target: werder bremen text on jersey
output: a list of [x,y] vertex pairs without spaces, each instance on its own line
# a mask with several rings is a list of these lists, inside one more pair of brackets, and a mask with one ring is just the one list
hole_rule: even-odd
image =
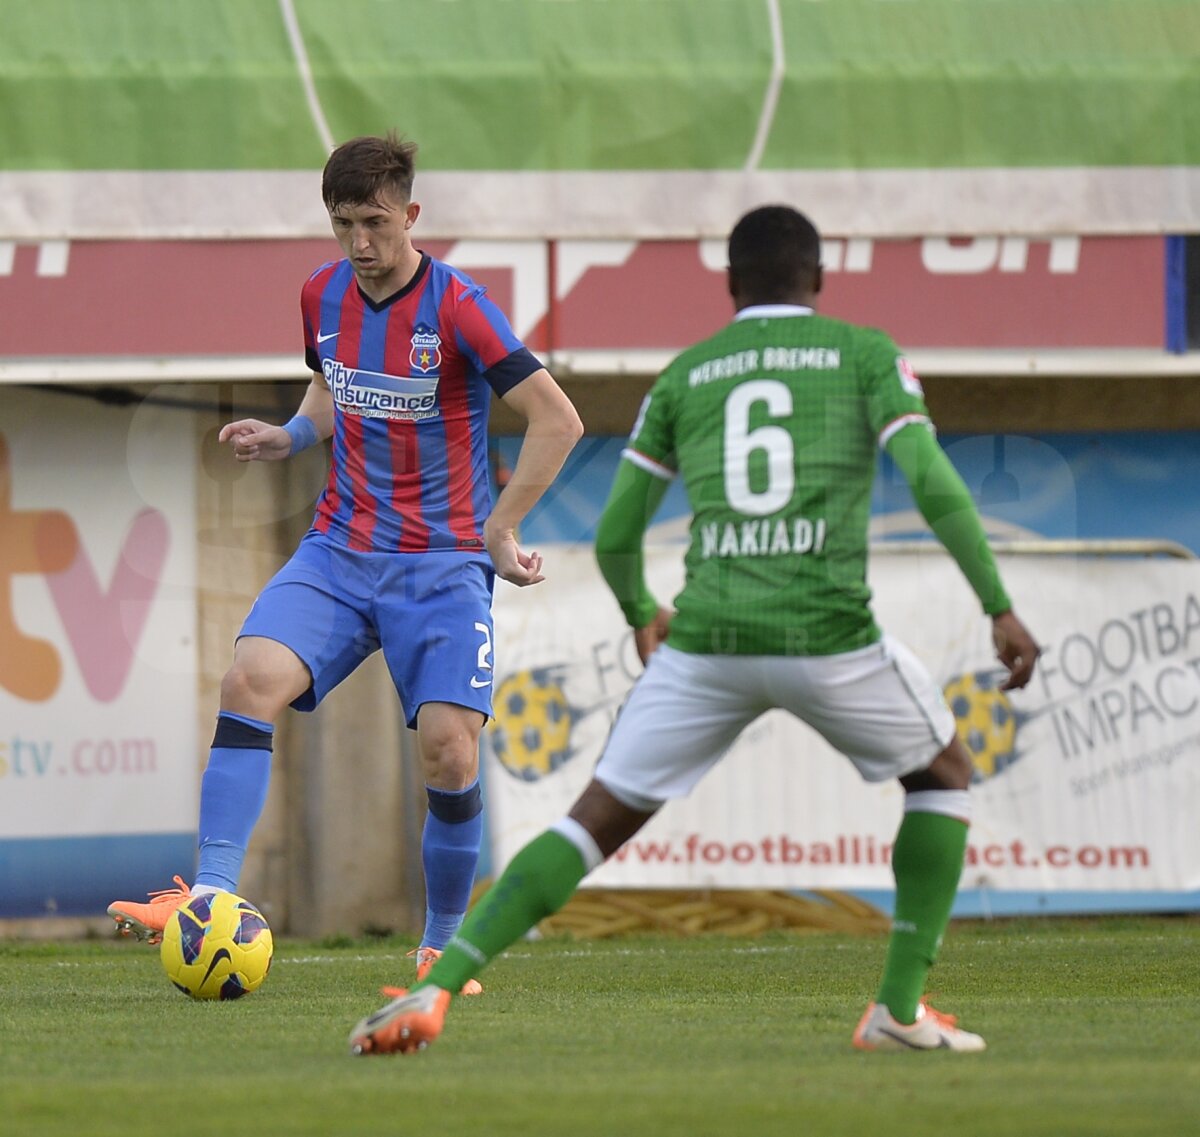
[[840,349],[824,347],[767,347],[761,350],[748,349],[707,361],[690,369],[688,376],[688,387],[694,387],[711,381],[735,377],[759,371],[833,370],[841,367]]

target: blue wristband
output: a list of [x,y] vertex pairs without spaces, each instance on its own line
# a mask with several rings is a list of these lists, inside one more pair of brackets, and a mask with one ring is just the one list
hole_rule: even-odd
[[295,454],[316,444],[319,440],[316,426],[309,417],[302,415],[296,415],[288,423],[284,424],[283,428],[291,438],[291,448],[288,455]]

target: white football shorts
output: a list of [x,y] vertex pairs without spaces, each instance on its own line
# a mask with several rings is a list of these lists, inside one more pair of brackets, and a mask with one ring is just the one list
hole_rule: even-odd
[[845,654],[805,657],[705,655],[681,652],[664,645],[656,650],[620,712],[594,776],[627,805],[649,810],[666,800],[687,796],[709,769],[719,761],[743,729],[768,710],[781,707],[809,725],[852,762],[864,780],[876,783],[925,769],[955,736],[955,721],[941,691],[921,662],[901,643],[885,634],[879,642]]

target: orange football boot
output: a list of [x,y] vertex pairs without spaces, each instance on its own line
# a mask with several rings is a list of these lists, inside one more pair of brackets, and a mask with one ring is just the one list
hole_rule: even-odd
[[943,1049],[966,1052],[978,1052],[987,1048],[982,1036],[958,1028],[956,1016],[939,1012],[922,1000],[918,1006],[916,1021],[912,1024],[902,1024],[893,1019],[887,1007],[881,1004],[873,1003],[869,1005],[853,1035],[853,1045],[860,1050],[931,1050]]
[[399,1053],[408,1054],[425,1049],[440,1035],[451,1000],[450,992],[429,984],[410,993],[405,989],[384,989],[400,992],[391,1002],[359,1022],[351,1033],[349,1040],[351,1054],[358,1055]]
[[[423,981],[428,975],[434,964],[443,954],[441,950],[425,946],[408,953],[409,956],[415,956],[417,960],[416,978],[418,982]],[[465,996],[472,996],[482,994],[483,988],[477,979],[471,978],[466,981],[458,994]],[[398,992],[400,988],[383,988],[383,993]]]
[[149,893],[149,902],[115,901],[108,906],[107,912],[116,922],[118,931],[123,935],[132,935],[151,944],[159,943],[168,920],[179,907],[191,897],[191,890],[181,877],[177,875],[172,878],[178,887]]

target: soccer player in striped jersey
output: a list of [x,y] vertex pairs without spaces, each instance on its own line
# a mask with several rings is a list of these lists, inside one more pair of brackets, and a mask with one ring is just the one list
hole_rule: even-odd
[[[474,910],[425,981],[357,1024],[349,1039],[354,1053],[409,1052],[438,1037],[453,993],[503,949],[566,902],[583,877],[637,832],[667,800],[686,795],[748,725],[768,708],[783,708],[807,723],[847,757],[866,781],[900,780],[906,807],[891,857],[896,884],[895,916],[880,987],[852,1037],[859,1049],[982,1050],[985,1042],[924,1003],[924,988],[951,911],[965,855],[972,764],[940,691],[922,664],[873,620],[866,581],[869,499],[879,446],[887,450],[907,479],[921,513],[959,566],[992,623],[994,647],[1008,674],[1005,689],[1025,687],[1032,675],[1039,648],[1012,609],[969,493],[935,440],[919,381],[890,339],[880,332],[817,315],[813,306],[821,284],[819,235],[807,218],[786,206],[766,206],[745,215],[729,240],[729,284],[737,316],[725,329],[676,358],[657,380],[641,410],[597,531],[599,565],[633,631],[646,670],[627,698],[590,783],[567,816],[521,850]],[[684,586],[671,612],[660,606],[644,583],[642,537],[671,477],[684,479],[693,512]]]
[[[417,955],[418,974],[424,974],[462,921],[472,888],[482,833],[477,744],[492,707],[493,656],[491,602],[495,575],[522,588],[543,581],[541,556],[519,548],[517,526],[559,472],[583,428],[574,407],[541,363],[525,348],[480,285],[413,246],[411,233],[421,208],[412,198],[415,145],[392,136],[354,138],[333,151],[323,171],[322,195],[345,258],[316,269],[301,291],[305,355],[314,374],[295,417],[281,427],[250,418],[226,425],[219,434],[240,462],[280,460],[331,437],[332,465],[310,530],[291,559],[265,587],[245,620],[221,688],[220,712],[201,791],[198,870],[191,890],[182,880],[147,903],[117,901],[108,910],[123,931],[156,941],[168,917],[188,895],[236,889],[246,847],[267,795],[274,723],[287,705],[309,711],[376,649],[382,650],[410,728],[415,728],[429,801],[422,843],[428,917]],[[493,392],[528,422],[518,461],[493,506],[488,478],[487,421]]]

